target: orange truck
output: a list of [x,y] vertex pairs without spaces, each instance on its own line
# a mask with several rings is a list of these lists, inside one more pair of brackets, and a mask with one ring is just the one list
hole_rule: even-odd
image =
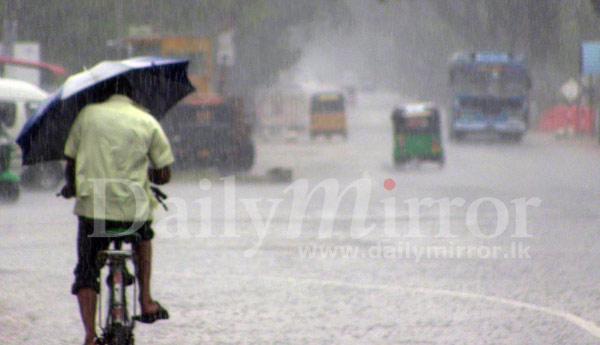
[[126,37],[122,40],[109,42],[108,47],[115,58],[150,55],[189,59],[188,75],[197,90],[173,108],[162,121],[162,125],[170,139],[179,166],[185,168],[217,167],[223,173],[248,171],[253,166],[255,150],[251,135],[251,127],[246,120],[243,98],[235,97],[227,97],[213,92],[212,83],[213,68],[212,61],[212,40],[207,37],[167,35],[142,35]]

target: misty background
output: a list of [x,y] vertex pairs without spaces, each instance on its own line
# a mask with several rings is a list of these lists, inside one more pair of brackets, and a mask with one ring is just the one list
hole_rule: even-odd
[[[227,68],[226,94],[245,97],[247,106],[263,90],[287,91],[286,87],[299,83],[340,86],[350,80],[356,87],[356,98],[347,97],[343,136],[310,138],[308,108],[299,117],[306,129],[274,135],[258,126],[241,126],[229,115],[205,132],[205,113],[180,122],[187,129],[178,146],[200,143],[178,160],[209,154],[226,147],[257,149],[249,171],[223,179],[231,170],[229,163],[219,172],[219,150],[214,152],[216,169],[198,170],[195,163],[173,173],[173,181],[164,187],[169,210],[156,209],[152,293],[172,313],[169,322],[134,329],[139,344],[474,344],[599,344],[600,334],[600,183],[600,148],[596,137],[568,134],[577,123],[568,121],[575,107],[561,105],[553,133],[529,130],[520,142],[486,137],[460,141],[445,140],[418,131],[414,137],[428,149],[443,145],[444,163],[412,161],[398,167],[395,152],[412,134],[396,129],[390,116],[396,106],[415,100],[438,102],[444,116],[449,100],[448,67],[453,52],[485,50],[510,51],[527,56],[533,87],[530,94],[532,129],[541,112],[565,101],[559,90],[571,77],[581,83],[579,65],[581,41],[600,40],[600,20],[589,0],[0,0],[0,41],[7,42],[39,41],[42,61],[65,66],[69,75],[111,57],[106,42],[125,38],[132,28],[148,27],[158,35],[209,37],[214,44],[223,32],[234,30],[235,63]],[[55,197],[63,180],[60,164],[57,185],[41,190],[24,190],[18,202],[0,204],[0,344],[81,344],[82,332],[77,302],[70,291],[76,256],[77,221],[71,202]],[[359,256],[381,247],[415,250],[448,248],[453,254],[435,255],[416,263],[412,258]],[[510,250],[519,246],[530,248],[530,258],[453,255],[462,248]],[[292,187],[306,185],[303,217],[295,217],[300,201]],[[427,200],[465,202],[447,213]],[[364,213],[359,197],[357,182],[370,185]],[[375,229],[357,237],[352,231],[355,220]],[[527,214],[516,211],[520,201],[541,200],[540,206],[526,206]],[[265,110],[266,121],[282,127],[288,124]],[[415,219],[409,209],[413,201],[424,202]],[[322,223],[333,227],[329,237],[320,236]],[[213,90],[217,89],[218,66],[212,65]],[[514,237],[523,225],[531,237]],[[243,254],[259,245],[260,249],[251,259]],[[284,105],[309,104],[290,97]],[[290,224],[298,225],[300,236],[292,236]],[[437,236],[448,228],[455,237]],[[422,231],[422,238],[410,235],[414,229]],[[387,236],[391,226],[398,236]],[[230,195],[229,180],[236,184]],[[168,135],[175,149],[175,135]],[[307,249],[315,255],[302,256]]]
[[228,92],[249,97],[257,88],[271,85],[277,81],[283,71],[302,79],[311,79],[338,85],[345,74],[355,77],[360,87],[392,89],[415,99],[445,102],[448,60],[452,53],[459,50],[488,50],[511,51],[526,55],[532,72],[533,87],[532,99],[542,110],[552,105],[560,98],[558,89],[569,78],[579,76],[580,42],[600,37],[599,22],[589,0],[451,0],[308,0],[304,1],[282,0],[183,0],[176,3],[159,0],[105,1],[91,0],[83,1],[3,0],[0,6],[4,41],[10,36],[19,40],[32,40],[41,42],[42,60],[65,65],[71,74],[106,58],[106,41],[127,35],[130,26],[149,25],[156,34],[196,35],[214,37],[224,28],[233,28],[235,33],[236,64],[228,72]]

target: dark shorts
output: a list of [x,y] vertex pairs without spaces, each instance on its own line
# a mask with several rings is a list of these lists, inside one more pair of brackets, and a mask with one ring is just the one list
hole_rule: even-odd
[[[76,294],[81,288],[90,288],[98,292],[100,289],[99,280],[102,264],[97,258],[100,251],[108,249],[110,243],[115,240],[119,240],[127,243],[131,243],[134,247],[141,242],[151,240],[154,236],[150,221],[136,224],[137,230],[133,233],[122,236],[117,236],[101,230],[104,229],[129,229],[133,223],[98,220],[83,217],[79,217],[77,246],[78,256],[78,261],[74,271],[75,281],[72,286],[71,293]],[[95,224],[100,226],[104,225],[104,228],[98,228],[94,234]],[[100,237],[94,237],[89,235],[100,235]]]

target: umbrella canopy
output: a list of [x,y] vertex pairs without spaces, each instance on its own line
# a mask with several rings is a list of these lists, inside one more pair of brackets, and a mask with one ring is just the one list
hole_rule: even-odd
[[188,60],[157,57],[140,57],[123,60],[104,61],[87,70],[69,77],[58,90],[42,102],[25,124],[17,139],[17,143],[21,146],[24,165],[34,164],[39,162],[62,159],[64,146],[72,124],[80,110],[88,104],[102,102],[115,93],[118,85],[126,80],[132,88],[131,98],[159,120],[163,117],[170,108],[187,95],[194,91],[187,75]]

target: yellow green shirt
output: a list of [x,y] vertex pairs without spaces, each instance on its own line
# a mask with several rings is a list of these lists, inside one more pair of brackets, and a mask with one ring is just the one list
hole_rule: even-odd
[[124,221],[143,221],[152,219],[152,210],[158,203],[149,189],[150,185],[147,173],[150,163],[154,169],[163,168],[173,163],[174,159],[168,140],[157,120],[141,108],[136,106],[131,99],[122,95],[113,95],[105,102],[88,105],[80,111],[71,129],[65,145],[65,156],[75,159],[75,175],[76,195],[75,214],[90,218]]

